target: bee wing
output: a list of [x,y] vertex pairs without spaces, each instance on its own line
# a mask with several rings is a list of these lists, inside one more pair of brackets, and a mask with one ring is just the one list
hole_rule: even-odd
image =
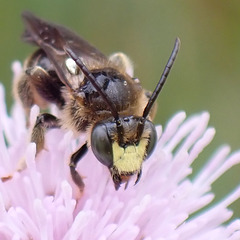
[[61,26],[50,23],[39,18],[35,16],[29,12],[24,12],[22,15],[26,29],[23,35],[24,41],[35,44],[45,51],[48,57],[55,67],[57,73],[61,81],[66,85],[72,89],[70,82],[68,81],[66,77],[69,74],[65,63],[66,59],[69,58],[67,54],[64,49],[68,45],[74,53],[79,57],[83,59],[87,62],[102,62],[104,63],[108,61],[107,57],[97,49],[91,45],[86,41],[76,34],[69,30]]

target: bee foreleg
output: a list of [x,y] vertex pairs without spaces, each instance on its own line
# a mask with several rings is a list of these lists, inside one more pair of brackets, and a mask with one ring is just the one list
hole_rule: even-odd
[[72,178],[75,184],[79,187],[80,191],[83,191],[84,187],[84,183],[81,176],[79,174],[76,170],[76,166],[77,164],[85,154],[87,151],[88,150],[87,143],[86,143],[80,147],[76,152],[72,154],[69,165]]
[[45,133],[47,129],[58,128],[60,127],[59,119],[52,115],[52,114],[47,113],[43,113],[38,116],[32,132],[31,138],[31,142],[35,142],[36,144],[36,154],[37,154],[44,148],[45,138]]

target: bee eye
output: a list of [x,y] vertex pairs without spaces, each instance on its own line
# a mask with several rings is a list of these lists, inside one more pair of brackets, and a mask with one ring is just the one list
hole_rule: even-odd
[[91,136],[91,144],[92,150],[97,159],[103,164],[108,167],[111,167],[113,163],[113,159],[112,144],[111,140],[108,134],[106,126],[103,124],[97,124],[93,129]]
[[144,127],[149,129],[149,143],[146,150],[147,158],[151,155],[155,147],[157,140],[157,135],[155,127],[150,121],[146,121],[145,125],[146,126]]

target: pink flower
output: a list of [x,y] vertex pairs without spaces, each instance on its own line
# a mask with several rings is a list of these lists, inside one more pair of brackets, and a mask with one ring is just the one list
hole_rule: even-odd
[[[206,209],[201,209],[209,205],[215,196],[211,191],[211,185],[227,170],[240,162],[240,151],[230,154],[230,148],[226,146],[220,148],[192,181],[188,177],[192,174],[191,164],[211,141],[215,133],[215,129],[207,127],[209,117],[209,113],[200,113],[186,119],[185,113],[181,112],[172,117],[163,132],[161,126],[157,127],[159,139],[154,154],[143,164],[143,174],[139,183],[134,187],[134,178],[125,191],[123,186],[116,192],[107,168],[97,161],[91,151],[80,161],[77,168],[80,174],[84,176],[85,188],[84,194],[80,195],[70,176],[68,164],[70,155],[84,142],[85,136],[81,136],[76,140],[71,133],[60,130],[50,130],[46,136],[46,148],[35,158],[35,144],[28,142],[31,130],[26,128],[24,112],[19,103],[15,102],[10,117],[7,113],[4,101],[4,91],[1,85],[0,95],[0,177],[6,177],[11,175],[12,179],[0,183],[0,239],[39,239],[90,240],[100,239],[122,240],[141,239],[147,240],[158,239],[178,240],[217,239],[240,239],[240,220],[236,219],[226,225],[223,224],[232,217],[232,211],[227,208],[233,202],[240,197],[240,186],[218,203]],[[15,77],[22,70],[20,65],[17,61],[13,66]],[[31,123],[33,124],[39,109],[34,107],[31,114]],[[25,162],[26,166],[23,171],[17,171],[20,165],[24,165]],[[191,217],[195,212],[199,213]]]

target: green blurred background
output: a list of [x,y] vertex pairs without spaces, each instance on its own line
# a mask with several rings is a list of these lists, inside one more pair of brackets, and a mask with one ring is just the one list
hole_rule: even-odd
[[[135,75],[139,78],[146,89],[152,90],[155,86],[173,46],[176,36],[180,37],[182,43],[179,55],[166,85],[158,100],[159,108],[155,122],[165,125],[167,120],[177,111],[184,110],[189,115],[206,110],[210,112],[211,116],[210,125],[214,126],[217,132],[213,142],[203,153],[193,167],[197,168],[203,164],[221,144],[229,144],[234,151],[240,148],[240,110],[239,106],[240,100],[240,26],[240,0],[213,0],[209,1],[205,0],[198,1],[186,0],[182,1],[144,0],[90,0],[86,1],[74,0],[58,0],[53,1],[47,0],[35,1],[31,0],[11,1],[0,0],[0,28],[1,32],[0,49],[0,61],[1,65],[0,80],[6,86],[6,93],[9,109],[12,103],[11,86],[11,64],[13,60],[24,60],[33,48],[21,42],[20,37],[23,30],[23,26],[20,15],[23,10],[29,10],[41,17],[69,27],[79,33],[106,54],[116,51],[122,51],[128,54],[135,63]],[[231,191],[240,181],[240,167],[237,166],[222,177],[213,187],[218,200]],[[240,217],[240,200],[231,206],[235,211],[235,216]]]

